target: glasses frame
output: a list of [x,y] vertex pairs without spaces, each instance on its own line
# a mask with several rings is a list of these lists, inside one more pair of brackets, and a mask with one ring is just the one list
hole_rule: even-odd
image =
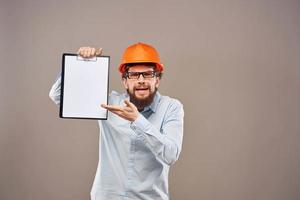
[[[142,75],[144,79],[151,79],[155,77],[157,77],[157,72],[155,71],[147,71],[143,72],[127,72],[125,73],[125,77],[132,80],[138,80],[140,77]],[[130,73],[134,73],[139,75],[138,76],[137,78],[130,78]],[[151,73],[151,77],[145,77],[145,74],[150,72]]]

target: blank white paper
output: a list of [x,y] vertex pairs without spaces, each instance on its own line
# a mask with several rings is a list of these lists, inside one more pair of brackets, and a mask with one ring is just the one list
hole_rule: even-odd
[[76,55],[65,55],[64,67],[63,94],[62,117],[71,118],[88,118],[107,119],[107,110],[101,107],[101,104],[107,104],[108,95],[109,61],[109,57],[98,57],[86,60]]

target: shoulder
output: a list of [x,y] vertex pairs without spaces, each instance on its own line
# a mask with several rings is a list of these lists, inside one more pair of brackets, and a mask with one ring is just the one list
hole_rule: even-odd
[[163,95],[161,95],[160,99],[160,103],[162,106],[166,108],[166,112],[183,112],[183,105],[180,100],[179,100],[175,98]]
[[171,106],[176,106],[183,107],[183,105],[180,100],[179,100],[175,98],[163,95],[161,95],[160,100],[162,103],[167,103]]

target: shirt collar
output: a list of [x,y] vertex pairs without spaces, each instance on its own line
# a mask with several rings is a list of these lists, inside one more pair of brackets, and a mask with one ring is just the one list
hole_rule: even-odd
[[161,96],[161,94],[157,91],[151,104],[143,109],[145,110],[143,111],[148,111],[146,110],[150,109],[154,112],[156,112],[157,107],[159,103]]

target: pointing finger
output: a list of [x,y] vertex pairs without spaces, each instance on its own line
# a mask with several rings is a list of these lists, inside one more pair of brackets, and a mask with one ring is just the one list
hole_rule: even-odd
[[101,104],[101,108],[102,107],[111,111],[113,110],[118,111],[123,111],[123,109],[119,106],[111,105]]

